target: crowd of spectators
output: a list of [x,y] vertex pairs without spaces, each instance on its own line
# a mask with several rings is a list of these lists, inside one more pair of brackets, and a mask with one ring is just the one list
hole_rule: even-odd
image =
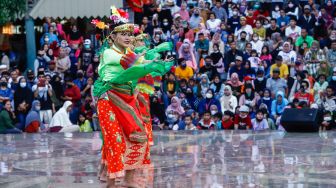
[[[135,13],[135,21],[144,33],[149,34],[150,46],[153,48],[166,41],[174,42],[174,50],[163,55],[175,57],[176,64],[162,79],[160,86],[156,85],[154,94],[150,97],[150,103],[153,129],[176,130],[217,129],[236,129],[271,130],[282,129],[280,118],[285,108],[313,108],[321,111],[321,129],[330,129],[335,128],[336,110],[336,20],[335,1],[330,0],[322,1],[305,0],[273,1],[234,0],[194,1],[165,0],[144,5],[144,13]],[[75,23],[68,34],[62,30],[62,25],[48,20],[44,25],[45,33],[42,37],[33,70],[28,70],[25,74],[9,66],[8,57],[3,55],[0,68],[0,99],[1,105],[0,122],[6,122],[0,128],[0,132],[6,133],[23,131],[30,132],[45,131],[80,131],[87,132],[99,129],[95,111],[95,105],[92,100],[91,91],[94,82],[97,77],[97,68],[99,64],[98,46],[80,32]]]

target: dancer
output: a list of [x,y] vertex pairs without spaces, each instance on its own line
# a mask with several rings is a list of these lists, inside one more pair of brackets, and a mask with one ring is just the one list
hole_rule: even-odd
[[110,37],[114,43],[111,48],[104,49],[101,55],[101,60],[98,69],[99,77],[95,83],[93,92],[94,96],[98,98],[97,106],[98,112],[98,116],[102,131],[103,142],[102,151],[102,168],[100,178],[102,178],[106,175],[108,187],[114,187],[116,178],[125,177],[125,185],[129,187],[136,187],[136,183],[131,181],[135,169],[142,168],[150,164],[149,143],[143,120],[138,109],[136,97],[134,93],[134,86],[133,81],[153,72],[163,73],[165,69],[165,62],[161,61],[146,61],[142,55],[137,55],[129,48],[131,44],[131,39],[135,25],[126,23],[128,16],[125,11],[112,7],[112,19],[114,23]]
[[[160,77],[170,70],[174,62],[165,63],[165,71],[161,74],[154,72],[145,76],[145,77],[139,79],[136,88],[138,92],[137,97],[140,109],[141,114],[144,122],[148,137],[149,145],[154,145],[153,141],[152,132],[152,126],[150,114],[150,97],[154,92],[154,77]],[[174,45],[170,42],[166,42],[161,44],[153,49],[150,50],[145,41],[147,38],[147,34],[143,34],[140,30],[139,33],[135,38],[134,45],[134,49],[135,53],[141,53],[146,52],[145,59],[148,60],[152,60],[156,58],[161,58],[160,52],[171,51]]]

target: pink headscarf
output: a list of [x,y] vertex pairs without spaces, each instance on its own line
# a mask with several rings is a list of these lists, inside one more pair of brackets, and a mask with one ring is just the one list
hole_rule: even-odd
[[[184,113],[185,112],[183,107],[181,106],[181,102],[179,98],[175,96],[171,99],[172,104],[170,104],[167,108],[166,112],[168,112],[172,111],[176,112],[180,115],[183,115]],[[177,103],[178,104],[174,104],[173,101],[176,101]]]

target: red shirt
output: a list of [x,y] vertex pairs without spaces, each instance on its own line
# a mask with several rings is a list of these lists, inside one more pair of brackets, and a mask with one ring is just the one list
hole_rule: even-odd
[[64,96],[70,97],[72,98],[71,103],[72,101],[73,105],[76,105],[79,101],[81,98],[80,89],[75,85],[71,86],[73,87],[67,88],[66,88],[64,92]]
[[252,126],[251,119],[249,115],[245,118],[241,118],[238,114],[236,114],[234,119],[234,123],[235,125],[238,124],[238,129],[246,129],[247,126],[249,130],[250,128],[251,130]]
[[230,119],[226,121],[222,121],[222,128],[225,129],[233,129],[234,127],[234,122]]
[[297,92],[296,94],[295,92],[294,98],[298,99],[300,103],[302,101],[308,102],[307,103],[308,105],[312,104],[314,102],[314,98],[312,94],[306,93],[302,94],[301,92]]

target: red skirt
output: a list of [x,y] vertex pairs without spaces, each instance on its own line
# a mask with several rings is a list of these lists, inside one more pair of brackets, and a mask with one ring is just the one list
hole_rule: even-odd
[[140,92],[137,96],[139,104],[141,115],[144,122],[145,129],[147,133],[148,137],[148,140],[150,145],[154,145],[153,139],[152,128],[152,124],[150,112],[150,98],[148,94]]
[[107,178],[114,178],[123,177],[125,174],[125,170],[129,170],[147,167],[150,163],[149,142],[130,142],[128,135],[134,132],[145,131],[143,120],[142,120],[136,98],[132,95],[125,94],[111,90],[108,93],[108,98],[102,98],[98,100],[98,116],[102,131],[103,140],[102,153],[102,158],[101,162],[107,167]]

